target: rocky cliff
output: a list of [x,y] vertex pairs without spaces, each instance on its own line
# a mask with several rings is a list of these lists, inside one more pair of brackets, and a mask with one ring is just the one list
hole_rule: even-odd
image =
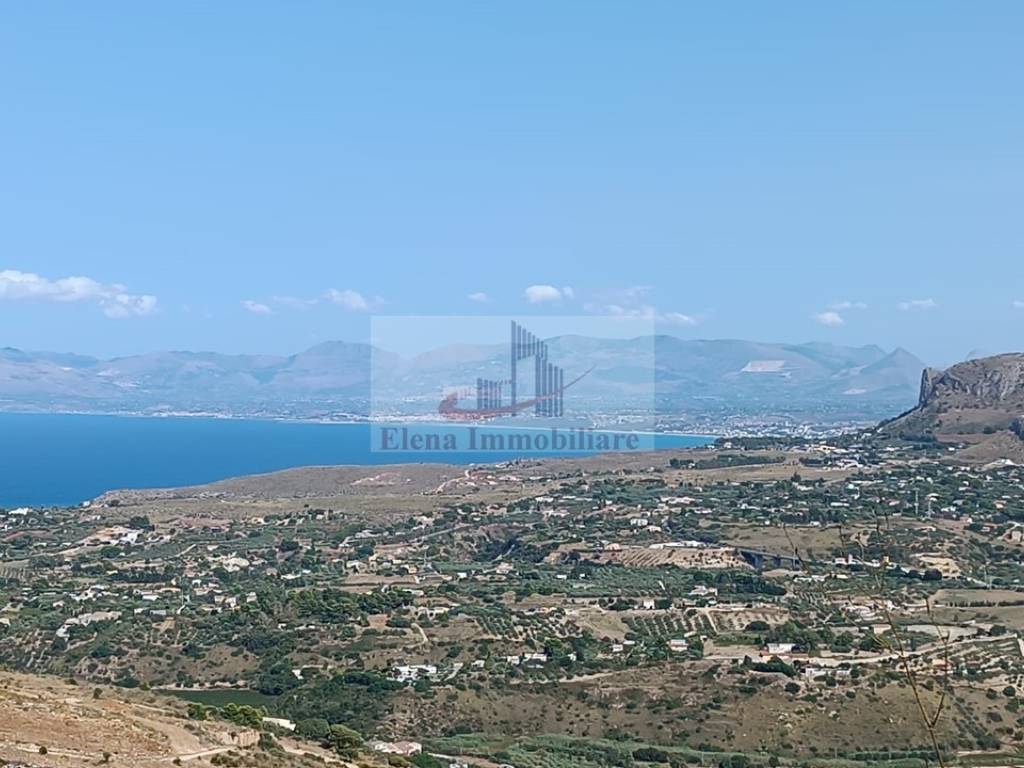
[[944,371],[932,368],[925,369],[922,375],[919,402],[919,407],[927,407],[933,403],[961,404],[971,407],[1017,403],[1024,400],[1024,354],[1012,353],[967,361],[956,365]]
[[995,436],[1020,438],[1024,433],[1024,353],[1011,353],[966,361],[945,370],[927,368],[922,372],[918,405],[913,410],[881,426],[880,431],[885,434],[913,439],[933,439],[950,442],[983,443]]

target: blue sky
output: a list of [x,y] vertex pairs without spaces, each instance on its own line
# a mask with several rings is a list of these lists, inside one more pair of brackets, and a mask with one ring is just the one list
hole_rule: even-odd
[[326,339],[365,339],[371,314],[620,314],[653,319],[662,330],[685,337],[903,345],[933,363],[951,362],[973,349],[1018,350],[1024,322],[1024,5],[1016,2],[931,2],[514,3],[420,2],[20,3],[6,7],[0,31],[0,208],[0,345],[112,355],[160,349],[290,353]]

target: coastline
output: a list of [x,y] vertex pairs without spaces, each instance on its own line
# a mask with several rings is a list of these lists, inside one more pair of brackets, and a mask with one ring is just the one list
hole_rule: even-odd
[[[479,433],[496,439],[474,444],[468,440],[472,427],[464,424],[406,424],[402,422],[332,421],[235,417],[65,413],[0,411],[0,463],[6,470],[0,478],[0,508],[74,506],[113,490],[153,489],[200,485],[232,478],[306,467],[385,466],[404,464],[444,464],[452,466],[499,464],[518,459],[569,458],[615,454],[616,442],[560,445],[530,436],[542,436],[551,429],[496,426],[479,427]],[[374,432],[384,426],[408,427],[411,432],[453,435],[454,450],[433,450],[425,443],[382,450],[373,444]],[[706,447],[715,437],[672,433],[647,433],[636,453]],[[625,435],[625,430],[594,431],[594,435]]]
[[[39,410],[5,409],[0,406],[0,415],[39,416],[70,416],[165,420],[172,419],[192,420],[241,421],[320,425],[400,425],[434,427],[463,428],[470,426],[480,429],[550,430],[550,426],[533,425],[485,424],[471,424],[455,421],[448,421],[412,416],[403,418],[355,417],[337,419],[276,415],[253,415],[178,411],[161,413],[122,411],[64,410]],[[660,430],[653,429],[635,430],[624,425],[620,428],[606,426],[587,428],[595,432],[628,432],[642,436],[667,436],[697,438],[714,441],[723,435],[690,431]]]

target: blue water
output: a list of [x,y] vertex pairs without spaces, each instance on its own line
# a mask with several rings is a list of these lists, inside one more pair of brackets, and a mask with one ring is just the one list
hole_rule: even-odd
[[[204,483],[231,477],[302,466],[347,464],[362,465],[426,462],[462,464],[503,461],[526,456],[561,455],[558,451],[539,452],[450,450],[441,452],[408,450],[381,451],[371,449],[372,427],[366,424],[323,424],[275,421],[196,418],[157,418],[52,414],[0,414],[0,508],[76,504],[112,489],[169,487]],[[709,443],[711,438],[675,435],[659,435],[652,439],[655,448],[697,446]],[[460,448],[468,445],[467,427],[445,426],[437,429],[457,436]]]

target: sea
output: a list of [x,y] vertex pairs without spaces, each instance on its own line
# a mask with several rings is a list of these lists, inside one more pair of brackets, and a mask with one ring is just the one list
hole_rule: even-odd
[[[408,425],[382,435],[380,426],[363,423],[322,423],[275,420],[192,417],[145,417],[100,415],[0,413],[0,509],[76,505],[110,490],[195,485],[232,477],[314,465],[375,465],[436,462],[466,465],[542,456],[589,455],[622,442],[611,438],[628,433],[604,432],[584,435],[569,430],[556,435],[544,430],[529,431],[528,449],[514,439],[525,432],[509,427],[487,428],[485,441],[482,429],[458,425]],[[645,435],[641,447],[659,449],[702,446],[714,441],[712,437],[671,434]]]

